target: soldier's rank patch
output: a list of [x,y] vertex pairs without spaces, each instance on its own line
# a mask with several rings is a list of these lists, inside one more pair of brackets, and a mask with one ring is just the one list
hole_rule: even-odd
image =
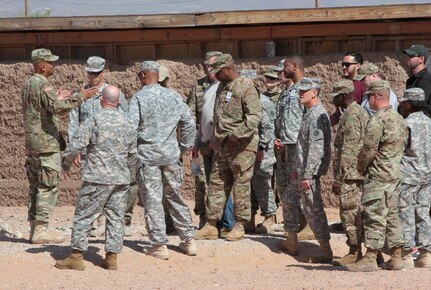
[[43,90],[46,94],[47,93],[53,90],[53,87],[48,86],[48,87],[43,88]]
[[323,131],[319,129],[312,129],[310,133],[310,137],[312,141],[314,141],[319,140],[324,138]]

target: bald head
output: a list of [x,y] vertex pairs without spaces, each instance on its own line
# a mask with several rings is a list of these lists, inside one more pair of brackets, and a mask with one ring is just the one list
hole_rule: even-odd
[[102,94],[102,107],[104,104],[106,105],[115,106],[116,108],[119,101],[120,91],[117,87],[110,85],[109,85],[103,89]]

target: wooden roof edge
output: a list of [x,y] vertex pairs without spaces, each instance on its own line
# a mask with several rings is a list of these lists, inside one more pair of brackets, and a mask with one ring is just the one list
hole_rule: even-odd
[[132,15],[118,16],[87,16],[32,18],[0,18],[0,31],[4,32],[21,31],[79,30],[101,30],[124,29],[161,28],[196,27],[211,26],[244,25],[322,22],[378,20],[391,20],[411,18],[431,18],[431,4],[402,4],[400,5],[389,5],[333,8],[293,9],[273,10],[243,11],[212,12],[201,14]]

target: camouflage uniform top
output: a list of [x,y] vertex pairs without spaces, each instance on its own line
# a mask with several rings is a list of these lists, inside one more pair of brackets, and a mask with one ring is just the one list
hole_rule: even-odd
[[[102,109],[100,101],[103,89],[109,85],[104,82],[98,89],[98,93],[94,96],[83,103],[78,107],[69,112],[69,116],[68,135],[70,139],[76,130],[78,129],[79,125],[85,121],[89,117],[93,115],[98,112],[102,111]],[[120,112],[125,113],[128,111],[128,106],[127,101],[122,93],[120,93],[120,96],[118,108]],[[88,84],[85,88],[91,88]]]
[[86,160],[85,165],[81,170],[81,176],[83,181],[101,184],[130,184],[130,173],[127,165],[136,161],[136,153],[134,153],[136,145],[136,133],[133,129],[126,116],[115,109],[105,109],[100,112],[95,114],[82,123],[74,134],[67,147],[63,155],[63,161],[62,166],[65,170],[69,169],[73,161],[80,152],[86,148]]
[[270,98],[265,95],[261,94],[260,97],[262,108],[262,119],[260,123],[258,128],[259,136],[259,143],[258,145],[259,149],[263,149],[265,151],[263,160],[261,162],[261,168],[271,165],[275,163],[276,161],[274,150],[274,146],[275,134],[274,135],[275,128],[274,123],[276,116],[275,108],[273,103]]
[[295,151],[294,167],[298,175],[298,180],[312,179],[314,176],[318,177],[327,173],[329,167],[331,156],[331,127],[329,118],[325,109],[320,102],[309,109],[305,115],[301,125]]
[[213,118],[214,140],[223,152],[224,145],[228,138],[232,141],[237,143],[235,150],[228,152],[224,152],[235,155],[246,149],[252,151],[256,152],[258,145],[258,126],[261,120],[262,112],[261,102],[260,102],[258,90],[250,80],[240,76],[228,83],[219,85],[216,98]]
[[202,110],[202,102],[204,93],[206,89],[209,85],[210,83],[207,76],[197,80],[196,84],[192,87],[192,89],[189,94],[189,96],[187,100],[187,103],[190,109],[191,109],[192,115],[197,126],[198,127],[199,126],[199,122]]
[[405,120],[405,121],[409,134],[408,146],[401,160],[401,176],[404,183],[416,185],[421,184],[428,184],[431,180],[431,154],[430,150],[431,146],[431,119],[422,112],[413,112]]
[[279,87],[278,87],[273,91],[267,91],[263,93],[265,95],[269,97],[273,103],[276,109],[278,102],[278,101],[283,90]]
[[22,92],[22,108],[24,123],[25,136],[26,154],[31,155],[41,153],[54,153],[60,151],[60,142],[64,142],[59,131],[59,119],[55,114],[75,108],[85,100],[84,96],[78,94],[69,99],[62,100],[58,100],[55,89],[48,79],[42,75],[36,73],[30,79],[25,82]]
[[342,115],[338,126],[334,143],[335,150],[334,171],[334,179],[336,183],[341,184],[346,180],[363,180],[364,176],[357,170],[358,155],[363,145],[363,140],[368,120],[368,114],[360,105],[355,102],[349,105],[343,115]]
[[[179,94],[173,90],[165,88],[157,84],[151,84],[144,87],[132,97],[129,107],[128,117],[137,133],[138,143],[138,158],[141,163],[156,166],[168,165],[178,162],[180,155],[180,149],[183,151],[189,149],[193,146],[196,133],[196,126],[190,110]],[[181,139],[179,144],[177,138],[177,128],[179,125],[181,129]]]
[[364,145],[358,157],[358,172],[364,175],[368,172],[368,178],[380,181],[389,181],[391,182],[400,180],[400,163],[406,143],[407,135],[406,127],[402,116],[392,110],[391,106],[387,106],[377,111],[375,115],[371,117],[368,123],[364,139]]
[[306,111],[305,107],[300,103],[299,98],[299,89],[298,91],[299,82],[297,82],[288,89],[284,90],[279,99],[277,106],[277,118],[275,124],[275,132],[276,138],[280,139],[283,144],[297,144],[298,135],[304,115]]

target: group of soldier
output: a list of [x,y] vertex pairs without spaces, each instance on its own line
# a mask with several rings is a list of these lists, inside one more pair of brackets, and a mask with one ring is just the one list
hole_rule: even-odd
[[[309,258],[312,263],[332,263],[352,271],[376,271],[379,267],[396,270],[414,268],[413,249],[417,247],[420,253],[416,261],[416,267],[431,267],[431,223],[430,218],[431,188],[431,123],[428,106],[431,102],[431,75],[424,66],[429,52],[423,45],[418,44],[404,50],[412,74],[402,97],[397,99],[388,82],[381,79],[377,65],[365,62],[359,53],[347,53],[342,60],[343,80],[332,85],[331,96],[337,111],[329,117],[320,99],[321,81],[317,78],[305,77],[303,57],[289,56],[257,78],[237,70],[231,55],[212,50],[205,55],[206,76],[197,81],[185,103],[180,94],[166,86],[169,76],[166,68],[153,61],[144,61],[140,66],[137,77],[142,87],[128,102],[118,88],[104,83],[105,59],[96,56],[90,57],[85,67],[89,83],[77,92],[56,91],[47,78],[54,73],[54,62],[59,58],[46,49],[37,49],[31,52],[35,73],[25,84],[22,94],[27,156],[26,165],[30,188],[29,209],[30,243],[58,243],[64,240],[63,234],[48,229],[48,223],[57,199],[60,177],[67,177],[73,163],[80,167],[82,183],[76,207],[71,240],[71,255],[65,259],[56,261],[56,268],[84,270],[84,255],[94,222],[103,215],[106,220],[103,230],[106,238],[106,255],[101,266],[107,269],[117,269],[117,255],[122,249],[125,232],[130,229],[133,207],[138,196],[143,208],[150,246],[144,248],[144,253],[160,259],[169,259],[167,225],[172,224],[181,239],[179,246],[186,255],[197,255],[196,240],[224,238],[232,242],[243,239],[246,232],[273,233],[278,225],[275,217],[278,202],[282,205],[284,238],[278,245],[279,249],[294,257],[299,254],[298,234],[307,223],[320,246],[319,253]],[[333,193],[339,196],[341,221],[346,234],[349,253],[341,258],[334,258],[330,243],[330,231],[322,200],[320,179],[329,170],[333,142],[335,151]],[[196,184],[194,213],[199,216],[199,228],[195,231],[189,209],[181,195],[182,157],[189,153]],[[68,143],[60,135],[57,113],[69,110]],[[255,217],[259,209],[265,221],[256,226]],[[385,264],[381,252],[388,247],[390,258]],[[331,134],[334,126],[338,126],[334,143]],[[362,255],[362,242],[368,251]]]

